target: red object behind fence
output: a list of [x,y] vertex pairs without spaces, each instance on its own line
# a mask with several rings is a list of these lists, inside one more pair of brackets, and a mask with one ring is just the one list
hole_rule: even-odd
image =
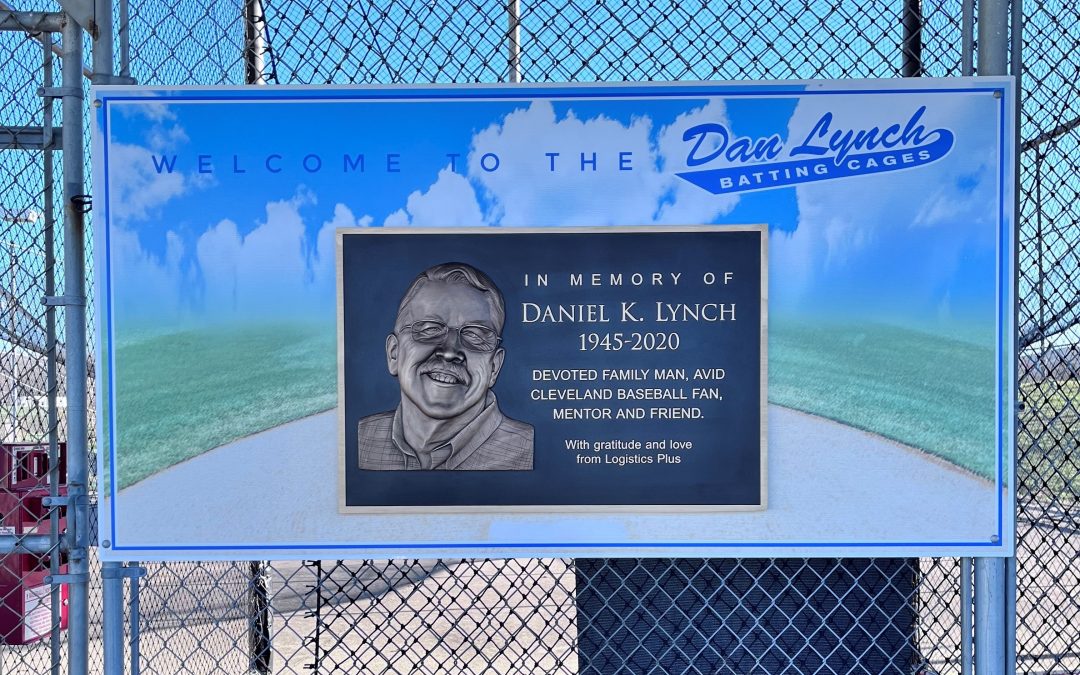
[[[51,554],[14,553],[0,558],[0,643],[11,645],[29,644],[50,637],[54,621],[51,605],[51,585],[44,581],[50,574],[51,555],[60,555],[58,574],[67,574],[67,556],[57,550]],[[50,531],[49,509],[44,500],[50,496],[48,444],[0,444],[0,534],[18,537],[28,535],[48,535]],[[60,443],[57,496],[66,497],[66,445]],[[60,584],[61,602],[59,629],[66,629],[68,618],[68,586]],[[60,507],[58,522],[60,533],[66,529],[66,507]]]

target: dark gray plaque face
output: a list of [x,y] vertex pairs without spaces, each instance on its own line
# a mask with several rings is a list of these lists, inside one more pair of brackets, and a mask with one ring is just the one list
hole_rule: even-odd
[[564,510],[569,507],[684,507],[691,510],[758,509],[765,506],[765,234],[761,226],[683,230],[610,229],[473,231],[469,232],[349,230],[341,233],[340,317],[343,397],[342,460],[345,511],[445,508]]

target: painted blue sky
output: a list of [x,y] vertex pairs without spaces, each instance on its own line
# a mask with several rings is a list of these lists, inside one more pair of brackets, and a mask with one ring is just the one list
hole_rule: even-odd
[[[989,94],[953,96],[898,93],[881,96],[730,96],[663,99],[309,102],[295,89],[296,100],[195,103],[166,98],[109,104],[109,210],[115,320],[133,324],[314,315],[332,319],[334,303],[333,228],[347,226],[507,226],[768,223],[770,227],[770,310],[774,316],[803,315],[888,322],[988,342],[993,336],[998,176],[996,134],[996,101]],[[673,175],[687,168],[686,127],[706,122],[725,125],[734,137],[764,138],[776,133],[787,148],[806,135],[825,112],[834,112],[836,125],[856,129],[905,122],[920,105],[928,105],[923,124],[953,130],[957,144],[946,158],[922,168],[732,195],[713,195]],[[176,158],[172,173],[160,167]]]

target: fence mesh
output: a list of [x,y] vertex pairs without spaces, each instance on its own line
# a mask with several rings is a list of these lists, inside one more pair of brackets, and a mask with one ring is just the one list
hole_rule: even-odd
[[[800,672],[873,673],[956,672],[959,659],[959,564],[957,560],[618,561],[554,559],[272,563],[259,574],[241,564],[225,569],[220,562],[195,568],[153,564],[143,591],[167,616],[144,615],[143,628],[158,634],[143,646],[144,664],[168,672],[206,672],[203,658],[188,666],[186,655],[227,654],[210,672],[236,672],[236,657],[274,672],[333,672],[359,668],[372,673],[509,672],[596,673],[643,672],[795,673]],[[519,10],[520,74],[524,81],[553,81],[893,77],[900,73],[901,18],[899,5],[842,3],[684,3],[657,2],[521,3]],[[279,0],[263,3],[267,41],[265,80],[281,84],[495,82],[511,80],[507,6],[495,2],[388,2],[363,4],[331,0],[316,3]],[[243,81],[241,8],[229,6],[232,21],[208,20],[205,10],[136,6],[133,15],[133,74],[145,84],[198,84]],[[959,75],[960,6],[925,5],[922,62],[927,75]],[[251,581],[242,601],[214,586],[202,596],[181,591],[191,573],[205,580],[216,572],[222,580],[247,573]],[[251,631],[265,620],[242,611],[266,594],[270,640],[261,653]],[[169,615],[206,618],[168,631]],[[146,29],[169,21],[168,30]]]
[[54,82],[45,76],[55,64],[56,81],[60,70],[46,47],[50,36],[32,31],[0,32],[0,95],[3,101],[3,125],[9,129],[0,145],[0,293],[0,437],[0,532],[17,536],[49,535],[52,545],[44,555],[12,554],[0,556],[0,672],[46,673],[65,658],[66,646],[59,626],[65,591],[58,586],[54,608],[52,587],[44,582],[48,573],[64,571],[65,558],[58,553],[58,534],[64,525],[63,512],[45,507],[42,502],[60,477],[51,471],[59,462],[49,456],[62,453],[66,425],[63,348],[55,336],[62,333],[63,311],[44,308],[42,297],[53,294],[64,271],[54,255],[61,245],[57,176],[62,168],[60,153],[44,149],[43,127],[61,124],[59,104],[52,104],[38,94],[38,88]]
[[1080,389],[1080,337],[1077,333],[1080,252],[1080,88],[1076,85],[1080,67],[1075,55],[1080,36],[1080,9],[1072,2],[1027,3],[1024,20],[1021,131],[1020,309],[1020,406],[1018,436],[1017,606],[1016,611],[1018,672],[1047,673],[1074,672],[1080,669],[1080,591],[1076,561],[1080,555],[1080,455],[1077,448],[1080,437]]
[[[533,559],[529,560],[426,560],[152,564],[141,586],[142,673],[475,672],[959,673],[961,562],[955,559],[714,561]],[[1073,2],[1028,3],[1024,12],[1020,243],[1021,409],[1018,422],[1017,660],[1020,673],[1059,673],[1080,670],[1080,605],[1077,581],[1079,506],[1080,336],[1076,336],[1080,227],[1080,97],[1075,49],[1080,42],[1080,12]],[[560,2],[524,0],[517,9],[520,78],[529,82],[895,77],[902,73],[903,11],[900,2],[677,2],[670,0]],[[511,80],[508,4],[477,0],[423,1],[263,0],[266,81],[283,84],[498,82]],[[0,442],[48,445],[52,428],[64,438],[63,349],[59,349],[55,415],[49,415],[47,314],[39,300],[63,269],[47,265],[46,230],[60,203],[47,188],[45,151],[8,145],[0,155],[0,388]],[[131,74],[143,85],[236,84],[244,82],[244,1],[175,3],[133,2],[131,8]],[[30,33],[1,32],[0,81],[4,126],[41,126],[44,120],[42,44]],[[923,2],[920,65],[927,76],[960,75],[960,3]],[[53,661],[52,643],[48,639],[24,646],[4,644],[0,672],[47,673]],[[18,515],[22,488],[0,487],[2,526],[47,527],[48,514]],[[0,588],[0,607],[24,601],[30,584],[7,579]],[[92,592],[91,616],[100,617],[100,593]],[[44,1],[18,9],[57,9]],[[40,478],[24,489],[43,489]]]

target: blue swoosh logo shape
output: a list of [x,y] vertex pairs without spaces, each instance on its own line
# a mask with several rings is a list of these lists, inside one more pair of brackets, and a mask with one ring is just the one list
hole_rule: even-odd
[[765,163],[677,173],[679,177],[715,195],[773,189],[807,183],[883,173],[928,165],[943,158],[954,146],[954,134],[946,129],[937,129],[938,139],[919,147],[850,154],[838,164],[830,157],[770,163]]

